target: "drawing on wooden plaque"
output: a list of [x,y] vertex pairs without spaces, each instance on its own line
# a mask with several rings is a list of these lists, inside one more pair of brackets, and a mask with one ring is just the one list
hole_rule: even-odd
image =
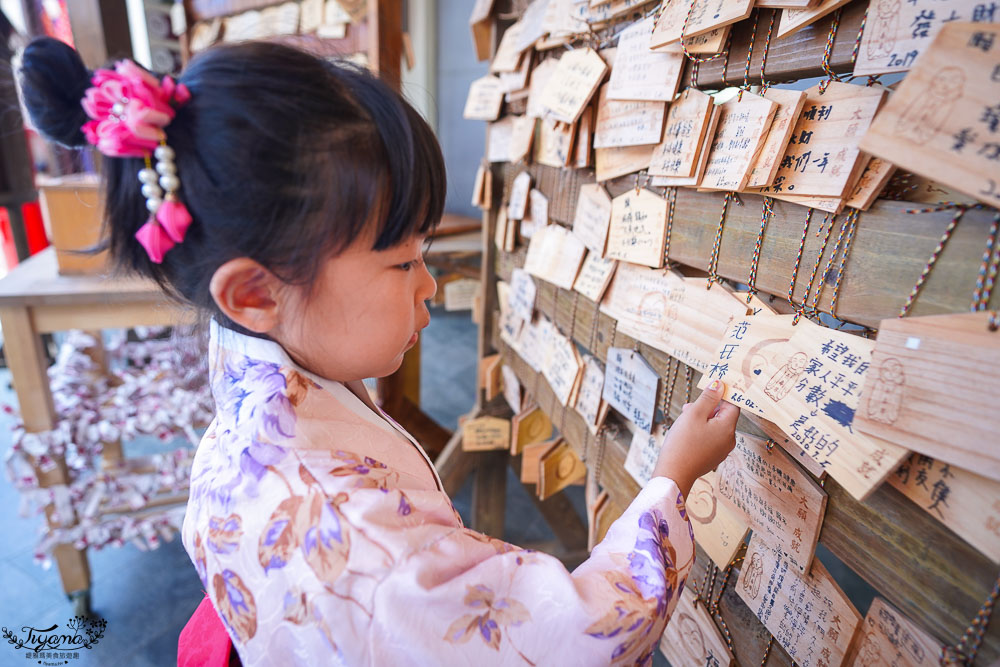
[[870,29],[872,37],[867,47],[867,54],[870,59],[874,59],[889,56],[892,52],[896,42],[895,38],[901,5],[901,0],[876,0],[872,4],[875,10],[874,20],[870,19]]
[[899,416],[905,382],[905,376],[901,362],[897,359],[889,357],[885,360],[878,369],[878,378],[873,383],[871,396],[867,408],[867,415],[870,419],[885,424],[894,424]]
[[763,576],[763,562],[760,552],[755,551],[752,555],[749,564],[745,565],[748,569],[743,585],[745,591],[751,599],[756,600],[760,592],[760,587]]
[[706,481],[705,483],[693,487],[686,500],[686,506],[688,515],[692,520],[702,524],[710,524],[714,519],[718,509],[718,502],[715,496],[711,483]]
[[965,84],[965,74],[962,69],[955,67],[946,67],[939,70],[933,77],[926,91],[926,96],[914,99],[899,118],[896,124],[894,134],[920,144],[925,144],[940,131],[948,117],[955,102],[962,97]]
[[765,392],[772,400],[779,401],[787,396],[804,371],[808,361],[808,356],[801,352],[796,352],[789,359],[769,381],[765,387]]
[[706,648],[704,635],[696,620],[691,616],[685,613],[680,613],[675,621],[678,625],[678,633],[682,640],[682,645],[686,653],[691,659],[693,664],[702,664],[707,652]]
[[738,469],[738,465],[733,458],[728,457],[718,466],[717,478],[718,490],[721,495],[728,499],[732,499],[735,488],[743,485],[742,474]]
[[870,631],[866,636],[865,640],[860,649],[856,664],[862,667],[876,667],[882,663],[882,658],[876,633]]

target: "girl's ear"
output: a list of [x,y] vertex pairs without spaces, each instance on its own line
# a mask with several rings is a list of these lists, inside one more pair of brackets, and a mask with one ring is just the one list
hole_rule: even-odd
[[240,257],[228,261],[215,270],[210,283],[210,293],[222,313],[235,323],[253,332],[264,334],[269,332],[279,324],[279,302],[282,284],[276,276],[257,262],[247,257]]

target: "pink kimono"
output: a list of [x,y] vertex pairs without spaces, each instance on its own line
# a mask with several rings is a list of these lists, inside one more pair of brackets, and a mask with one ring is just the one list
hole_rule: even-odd
[[248,667],[268,665],[571,665],[648,664],[678,599],[693,560],[693,536],[680,493],[671,479],[654,478],[639,494],[585,563],[571,573],[554,557],[519,548],[464,528],[425,452],[369,401],[360,382],[346,385],[322,379],[296,366],[278,344],[236,333],[213,324],[210,356],[211,380],[218,413],[197,450],[182,541],[243,662]]

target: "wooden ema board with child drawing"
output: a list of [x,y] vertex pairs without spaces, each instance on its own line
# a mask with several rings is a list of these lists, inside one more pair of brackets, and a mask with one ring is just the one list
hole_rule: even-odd
[[[954,643],[993,584],[995,566],[947,528],[937,515],[885,484],[873,487],[864,503],[852,498],[835,475],[826,481],[829,497],[821,541],[933,636]],[[838,316],[851,322],[872,327],[895,315],[950,219],[950,211],[906,216],[913,204],[876,199],[892,169],[885,166],[865,193],[858,189],[869,160],[863,156],[854,163],[856,171],[838,196],[798,196],[795,204],[778,201],[763,238],[756,287],[780,300],[787,294],[806,211],[797,201],[838,209],[859,190],[859,208],[868,207],[861,218],[839,290]],[[536,309],[602,363],[609,347],[638,348],[662,379],[668,376],[671,358],[655,345],[645,344],[630,333],[627,321],[580,295],[539,280]],[[917,313],[958,312],[968,307],[968,297],[990,223],[989,213],[969,210],[920,297]],[[561,406],[544,379],[539,384],[539,404],[552,415],[567,443],[584,459],[618,506],[625,508],[638,487],[623,467],[628,441],[623,435],[593,435],[575,409]],[[668,257],[685,271],[709,269],[721,206],[721,196],[678,187],[676,194],[660,190],[653,179],[653,192],[674,203]],[[728,207],[715,271],[725,279],[745,283],[761,223],[761,199],[750,193]],[[769,80],[822,75],[821,60],[832,17],[829,4],[817,7],[815,27],[798,32],[791,40],[773,39],[765,67]],[[596,180],[592,172],[528,164],[536,187],[548,197],[551,222],[564,226],[574,223],[581,188]],[[649,166],[649,147],[595,150],[599,179],[613,199],[635,186],[635,174]],[[839,233],[835,227],[829,246],[819,253],[822,237],[814,234],[825,216],[815,211],[805,243],[798,279],[791,287],[795,302],[800,304],[815,260],[820,255],[816,280],[827,282],[815,304],[828,313],[836,270],[823,273]],[[730,628],[739,664],[757,664],[761,659],[768,634],[747,620],[745,607],[724,594],[719,607]],[[722,69],[728,63],[730,81],[740,78],[752,20],[734,25],[730,58],[701,63],[699,77],[700,88],[722,88]],[[851,3],[842,9],[839,31],[830,51],[830,65],[838,72],[850,72],[850,54],[865,7]],[[932,562],[905,537],[913,531],[960,554],[961,564]],[[762,46],[770,15],[762,12],[749,66],[751,84],[759,80]],[[520,247],[514,253],[503,252],[489,268],[504,277],[524,259]],[[509,347],[501,346],[526,388],[536,375]],[[674,417],[683,401],[684,369],[669,407]],[[707,295],[704,279],[690,278],[693,297]],[[789,664],[787,654],[775,647],[767,664]],[[982,655],[995,656],[993,631],[988,631]],[[620,424],[621,415],[613,408],[607,417],[610,425]],[[614,288],[618,270],[633,264],[621,263],[604,302]],[[696,369],[690,376],[695,385],[701,377]],[[871,538],[861,541],[855,527]],[[740,427],[759,434],[752,424]],[[707,360],[718,346],[704,353]]]
[[689,588],[684,588],[672,619],[668,624],[660,643],[661,650],[672,665],[691,665],[719,667],[729,667],[733,662],[734,658],[718,628],[702,602],[696,600]]

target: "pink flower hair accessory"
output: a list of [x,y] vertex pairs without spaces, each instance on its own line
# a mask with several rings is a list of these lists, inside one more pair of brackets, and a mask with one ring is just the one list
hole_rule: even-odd
[[[81,104],[90,119],[82,128],[84,135],[102,154],[112,157],[140,157],[146,159],[146,166],[138,173],[150,218],[134,235],[154,263],[161,263],[166,252],[183,240],[192,220],[186,206],[176,195],[181,186],[174,160],[176,154],[166,143],[165,127],[175,118],[175,109],[190,99],[190,92],[184,84],[177,84],[169,75],[161,81],[131,61],[118,61],[113,69],[96,70],[91,80],[92,87],[87,90]],[[150,156],[156,157],[155,169]]]

